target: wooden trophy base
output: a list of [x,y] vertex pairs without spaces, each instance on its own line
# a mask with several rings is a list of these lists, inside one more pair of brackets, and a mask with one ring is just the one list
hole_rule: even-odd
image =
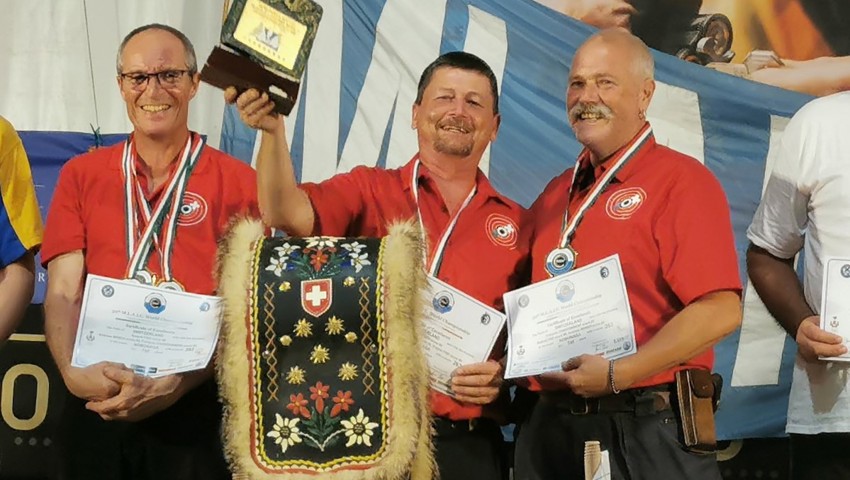
[[299,83],[283,77],[268,70],[261,65],[244,56],[233,53],[216,45],[208,58],[201,72],[201,80],[209,84],[222,89],[232,86],[236,88],[240,93],[249,89],[254,88],[262,92],[266,92],[275,104],[274,112],[287,116],[292,110],[296,101],[300,85]]

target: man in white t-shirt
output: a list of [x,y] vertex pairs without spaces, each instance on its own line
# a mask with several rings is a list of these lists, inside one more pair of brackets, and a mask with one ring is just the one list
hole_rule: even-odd
[[[823,267],[828,257],[850,258],[850,91],[814,100],[798,111],[785,130],[778,158],[772,171],[763,197],[748,232],[751,243],[747,257],[749,275],[758,293],[778,323],[796,340],[798,347],[790,395],[786,430],[791,436],[791,479],[850,479],[850,363],[822,361],[819,357],[837,356],[848,352],[840,337],[819,328]],[[804,247],[805,278],[801,286],[794,267],[794,257]]]

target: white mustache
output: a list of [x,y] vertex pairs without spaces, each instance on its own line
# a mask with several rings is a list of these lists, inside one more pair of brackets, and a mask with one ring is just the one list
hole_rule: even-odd
[[580,102],[571,108],[568,113],[571,123],[576,122],[582,115],[587,114],[594,115],[602,119],[609,119],[614,115],[610,108],[602,104],[584,103]]

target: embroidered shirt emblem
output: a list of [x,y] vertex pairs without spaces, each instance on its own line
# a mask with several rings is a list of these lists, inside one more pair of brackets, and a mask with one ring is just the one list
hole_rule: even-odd
[[204,198],[195,193],[186,191],[183,196],[183,200],[179,210],[179,215],[177,223],[180,226],[190,226],[198,224],[206,218],[208,210],[208,205]]
[[645,203],[647,196],[645,191],[639,187],[631,187],[615,192],[608,200],[606,204],[606,211],[609,217],[618,220],[625,220],[629,218]]
[[514,221],[504,215],[495,213],[488,216],[485,225],[488,237],[494,245],[512,248],[516,247],[519,230]]

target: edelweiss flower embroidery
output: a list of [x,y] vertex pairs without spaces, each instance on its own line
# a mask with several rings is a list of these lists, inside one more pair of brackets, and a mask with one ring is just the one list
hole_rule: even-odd
[[355,269],[355,272],[360,272],[364,266],[371,265],[371,263],[368,259],[368,253],[359,254],[355,253],[350,253],[351,261],[352,265]]
[[306,248],[314,248],[318,249],[329,248],[334,247],[336,242],[339,239],[336,237],[306,237],[307,243]]
[[277,253],[279,257],[284,258],[282,257],[287,257],[300,248],[300,246],[296,245],[291,245],[287,242],[280,246],[273,248]]
[[346,362],[340,366],[338,375],[341,380],[347,381],[355,379],[358,375],[357,370],[357,366],[349,362]]
[[354,241],[350,243],[345,243],[341,245],[342,248],[350,252],[354,252],[358,254],[367,246],[356,241]]
[[297,366],[292,366],[286,376],[288,384],[295,385],[305,383],[306,379],[305,371]]
[[282,272],[286,267],[286,260],[273,257],[269,259],[270,263],[265,269],[267,271],[272,271],[277,277],[281,277]]
[[312,324],[305,319],[300,319],[296,324],[294,328],[294,332],[297,337],[308,337],[312,335]]
[[328,334],[333,335],[338,335],[344,331],[344,324],[343,320],[333,315],[327,322],[325,330]]
[[310,355],[310,359],[313,364],[318,364],[325,363],[330,359],[329,351],[327,348],[321,345],[316,345],[313,349]]
[[288,447],[301,442],[301,439],[299,435],[300,431],[297,425],[300,419],[283,418],[279,414],[275,414],[276,420],[273,426],[273,430],[267,433],[267,437],[275,438],[274,444],[280,445],[282,452],[286,452]]
[[379,426],[377,423],[369,421],[369,417],[364,415],[362,407],[356,416],[350,417],[350,420],[342,420],[340,422],[345,429],[344,433],[348,440],[345,446],[350,447],[355,444],[359,445],[364,444],[371,447],[371,437],[373,434],[373,430]]

